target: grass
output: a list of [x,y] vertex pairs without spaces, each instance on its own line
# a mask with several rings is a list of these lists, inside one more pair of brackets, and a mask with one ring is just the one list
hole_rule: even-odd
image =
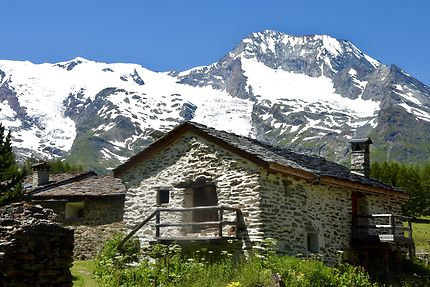
[[93,274],[95,267],[95,262],[91,260],[87,261],[79,261],[75,260],[73,263],[73,267],[71,269],[72,274],[73,278],[73,286],[76,287],[99,287],[99,285],[95,279],[93,278]]
[[429,223],[419,222],[413,222],[412,226],[413,230],[413,236],[417,252],[429,252],[429,245],[428,240],[430,240],[430,216],[426,216],[428,217],[421,217],[418,219],[424,219],[429,221]]

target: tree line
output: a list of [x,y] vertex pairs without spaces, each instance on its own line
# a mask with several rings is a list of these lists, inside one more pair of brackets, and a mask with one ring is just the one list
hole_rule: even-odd
[[419,166],[417,165],[400,164],[396,162],[387,162],[385,161],[381,163],[373,162],[371,166],[371,177],[386,184],[391,185],[407,193],[410,197],[408,201],[403,206],[403,214],[414,217],[422,215],[430,215],[430,163]]

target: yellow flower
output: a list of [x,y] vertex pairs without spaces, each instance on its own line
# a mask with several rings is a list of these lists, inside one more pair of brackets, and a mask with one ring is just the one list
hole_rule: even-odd
[[242,286],[240,282],[233,282],[229,283],[226,287],[241,287]]

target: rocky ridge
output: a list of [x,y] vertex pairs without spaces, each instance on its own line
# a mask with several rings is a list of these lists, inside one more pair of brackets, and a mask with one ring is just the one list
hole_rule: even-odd
[[348,141],[354,137],[370,136],[374,139],[373,159],[412,162],[428,158],[430,151],[430,88],[398,67],[385,65],[366,55],[350,42],[323,35],[293,36],[270,30],[251,34],[216,63],[182,72],[155,73],[135,64],[111,64],[95,62],[80,58],[56,64],[33,64],[29,62],[0,61],[0,119],[14,134],[14,146],[23,158],[33,154],[44,157],[65,156],[71,160],[100,171],[115,166],[154,140],[153,130],[168,131],[183,120],[191,120],[220,129],[255,138],[262,141],[324,156],[339,162],[345,162],[348,157]]

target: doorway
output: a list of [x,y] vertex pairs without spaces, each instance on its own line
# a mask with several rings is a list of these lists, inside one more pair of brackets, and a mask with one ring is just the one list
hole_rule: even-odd
[[[192,188],[192,195],[193,207],[208,206],[218,206],[218,200],[215,185],[207,185],[209,186],[204,186]],[[193,222],[203,222],[218,221],[218,210],[194,210],[192,216]],[[199,231],[205,228],[212,227],[214,226],[194,226],[193,231]]]

